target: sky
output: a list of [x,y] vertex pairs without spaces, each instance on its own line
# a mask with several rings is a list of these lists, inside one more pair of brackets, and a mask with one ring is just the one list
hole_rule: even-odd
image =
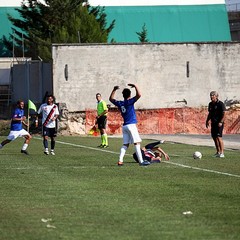
[[232,3],[240,3],[240,0],[227,0],[227,2]]
[[238,10],[239,12],[240,8],[240,0],[225,0],[228,12],[229,11],[234,11]]

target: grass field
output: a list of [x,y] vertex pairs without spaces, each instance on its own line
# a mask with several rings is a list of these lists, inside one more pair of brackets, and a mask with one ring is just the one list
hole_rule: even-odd
[[[0,152],[0,176],[1,180],[0,195],[0,240],[25,240],[42,239],[46,240],[65,239],[69,240],[76,239],[132,240],[147,239],[220,240],[240,239],[240,151],[225,151],[225,159],[213,158],[215,151],[213,147],[198,147],[189,145],[165,143],[161,146],[171,157],[171,161],[151,165],[147,167],[141,167],[135,163],[131,156],[134,150],[130,148],[123,167],[116,166],[122,139],[110,138],[110,146],[106,151],[96,147],[99,143],[99,137],[58,137],[56,145],[56,156],[47,156],[43,155],[42,140],[35,137],[28,149],[30,156],[19,153],[24,140],[20,139],[5,146]],[[193,160],[192,153],[197,150],[203,153],[202,160]],[[143,144],[150,142],[150,140],[144,140]],[[183,214],[189,211],[193,214]],[[0,137],[1,142],[5,137]]]

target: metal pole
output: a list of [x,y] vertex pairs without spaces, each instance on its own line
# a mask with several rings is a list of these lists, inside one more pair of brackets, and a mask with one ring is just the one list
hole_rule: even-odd
[[13,29],[13,64],[14,62],[14,56],[15,58],[14,53],[15,55],[14,51],[15,45],[14,47],[15,41],[15,31]]
[[25,56],[24,55],[24,50],[25,52],[24,45],[24,36],[22,32],[22,50],[23,60]]

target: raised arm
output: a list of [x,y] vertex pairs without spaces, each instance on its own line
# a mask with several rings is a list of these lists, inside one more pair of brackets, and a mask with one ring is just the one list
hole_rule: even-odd
[[139,88],[134,84],[129,84],[127,85],[133,88],[135,88],[136,92],[136,96],[135,96],[137,100],[141,97],[141,94]]
[[116,90],[120,89],[119,88],[119,86],[114,86],[114,87],[110,95],[109,100],[111,102],[112,102],[116,99],[114,99]]

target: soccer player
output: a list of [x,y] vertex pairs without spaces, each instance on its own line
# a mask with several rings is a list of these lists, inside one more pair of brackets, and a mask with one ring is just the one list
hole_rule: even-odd
[[38,114],[42,114],[42,128],[43,144],[45,151],[44,149],[44,154],[49,155],[48,142],[48,137],[52,138],[51,139],[51,152],[50,150],[51,155],[55,155],[54,149],[55,147],[56,127],[56,119],[58,118],[59,114],[58,106],[53,102],[55,102],[55,98],[53,95],[49,95],[47,98],[47,103],[42,104],[39,109],[38,112]]
[[123,159],[127,150],[129,146],[129,144],[134,144],[138,160],[140,166],[145,166],[151,164],[147,161],[144,161],[142,157],[140,144],[142,140],[141,140],[136,124],[137,124],[137,120],[135,111],[134,106],[135,103],[141,96],[140,92],[137,86],[133,84],[129,84],[127,85],[131,87],[136,89],[136,94],[132,99],[131,96],[131,90],[127,88],[123,89],[122,93],[123,95],[124,100],[123,101],[119,101],[114,98],[115,97],[115,93],[119,88],[119,86],[114,86],[114,87],[109,98],[110,102],[111,102],[116,106],[117,106],[120,111],[124,121],[122,128],[123,136],[123,145],[120,150],[118,165],[121,166],[123,165]]
[[21,153],[23,153],[27,155],[29,155],[28,151],[27,153],[27,148],[31,139],[31,135],[24,129],[23,129],[22,125],[25,125],[27,128],[28,124],[26,123],[25,122],[26,118],[24,115],[24,101],[20,100],[17,103],[17,107],[14,111],[11,121],[10,133],[9,134],[6,140],[3,141],[0,145],[0,149],[5,145],[16,139],[18,137],[24,137],[25,139],[24,145],[23,146],[21,150]]
[[108,146],[108,137],[106,132],[107,118],[108,108],[106,102],[102,100],[102,97],[100,93],[98,93],[96,94],[97,104],[97,112],[96,123],[98,126],[99,131],[100,129],[101,137],[101,144],[99,147],[103,148],[107,148]]
[[[170,160],[170,159],[169,155],[161,148],[156,146],[159,144],[163,143],[165,141],[159,141],[151,143],[148,144],[144,147],[141,150],[142,155],[143,159],[149,161],[151,163],[160,163],[162,159],[162,157],[163,155],[166,160]],[[138,159],[136,153],[135,154],[134,152],[133,157],[136,162],[138,162]]]
[[210,92],[210,97],[211,101],[208,106],[208,111],[209,113],[206,120],[206,126],[208,129],[210,120],[211,122],[211,135],[215,144],[216,149],[217,151],[215,155],[214,154],[215,157],[224,158],[224,144],[222,139],[222,135],[224,126],[224,122],[225,114],[226,109],[224,103],[218,99],[218,94],[215,90]]

